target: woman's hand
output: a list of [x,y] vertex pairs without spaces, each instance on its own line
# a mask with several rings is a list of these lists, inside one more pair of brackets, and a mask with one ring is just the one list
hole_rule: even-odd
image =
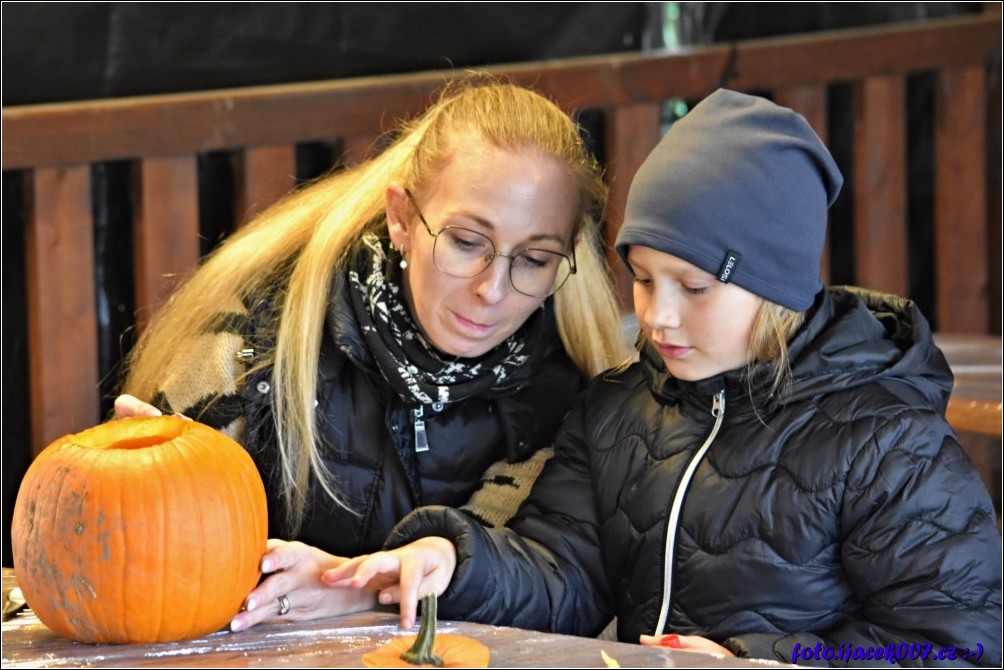
[[122,394],[115,399],[114,408],[116,418],[122,418],[140,416],[161,416],[162,412],[158,408],[131,395],[126,394]]
[[444,538],[429,536],[394,550],[375,553],[346,561],[336,568],[327,570],[322,577],[324,584],[333,587],[367,588],[379,592],[378,599],[381,604],[400,603],[400,627],[406,630],[413,627],[416,619],[417,604],[422,596],[434,592],[437,596],[442,594],[450,584],[456,565],[456,550],[452,542]]
[[349,613],[372,608],[375,601],[373,593],[366,590],[330,587],[321,582],[321,576],[324,571],[338,566],[347,560],[300,542],[287,542],[270,538],[261,564],[261,571],[266,577],[246,598],[243,610],[234,617],[230,625],[231,631],[243,630],[266,620],[273,620],[280,617],[293,620],[306,620]]
[[[131,417],[152,416],[162,416],[163,412],[156,407],[131,395],[123,394],[116,398],[114,405],[116,419]],[[179,413],[173,415],[183,419],[191,421],[189,417]]]
[[642,646],[655,646],[704,653],[716,654],[727,657],[735,657],[732,652],[718,644],[706,638],[698,636],[688,636],[672,634],[657,636],[641,635],[639,641]]

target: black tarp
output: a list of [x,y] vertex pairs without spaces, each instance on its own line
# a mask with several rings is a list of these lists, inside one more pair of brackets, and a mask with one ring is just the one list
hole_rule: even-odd
[[3,3],[3,105],[9,105],[149,94],[451,68],[640,49],[647,35],[657,35],[661,27],[650,16],[657,3],[199,3]]

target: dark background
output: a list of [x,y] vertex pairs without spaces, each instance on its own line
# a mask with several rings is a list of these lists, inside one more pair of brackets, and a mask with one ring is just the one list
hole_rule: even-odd
[[3,106],[373,75],[640,49],[649,11],[657,8],[641,3],[79,3],[3,4]]
[[[499,63],[643,49],[660,46],[667,11],[683,45],[932,17],[981,10],[981,3],[671,3],[413,3],[6,3],[2,4],[2,104],[8,106],[442,69],[456,69]],[[10,520],[18,486],[30,459],[24,247],[25,224],[21,174],[4,172],[2,185],[3,309],[3,565],[10,566]],[[94,165],[91,178],[95,192],[96,297],[99,310],[99,352],[106,412],[110,409],[119,363],[130,346],[133,320],[129,178],[125,162]],[[930,263],[931,161],[930,82],[919,76],[909,82],[911,294],[928,314],[933,314]],[[209,153],[199,157],[201,216],[206,252],[229,230],[234,212],[219,211],[213,189],[228,188],[229,156]],[[852,201],[845,192],[833,208],[833,283],[849,281],[853,265],[849,226],[840,226]],[[829,145],[845,173],[850,168],[850,99],[847,91],[833,91]],[[297,177],[306,180],[328,168],[332,158],[331,147],[303,147],[298,153]],[[579,119],[593,137],[602,137],[602,115],[586,110]]]

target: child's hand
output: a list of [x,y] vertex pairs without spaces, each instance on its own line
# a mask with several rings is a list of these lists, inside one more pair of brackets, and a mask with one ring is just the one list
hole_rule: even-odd
[[410,629],[415,624],[417,605],[422,596],[432,592],[440,596],[450,584],[456,565],[456,550],[451,541],[441,537],[425,537],[398,549],[357,557],[323,573],[322,580],[327,586],[362,588],[378,591],[378,601],[382,604],[400,603],[400,624],[402,629]]
[[657,646],[688,651],[716,654],[727,657],[731,657],[735,655],[727,649],[706,638],[698,636],[686,636],[674,634],[658,636],[640,635],[639,643],[646,646]]

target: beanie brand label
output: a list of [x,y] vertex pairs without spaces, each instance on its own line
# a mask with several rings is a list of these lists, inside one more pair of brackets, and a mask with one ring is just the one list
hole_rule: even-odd
[[718,280],[723,283],[729,283],[733,274],[736,270],[742,255],[730,249],[725,255],[717,276]]

